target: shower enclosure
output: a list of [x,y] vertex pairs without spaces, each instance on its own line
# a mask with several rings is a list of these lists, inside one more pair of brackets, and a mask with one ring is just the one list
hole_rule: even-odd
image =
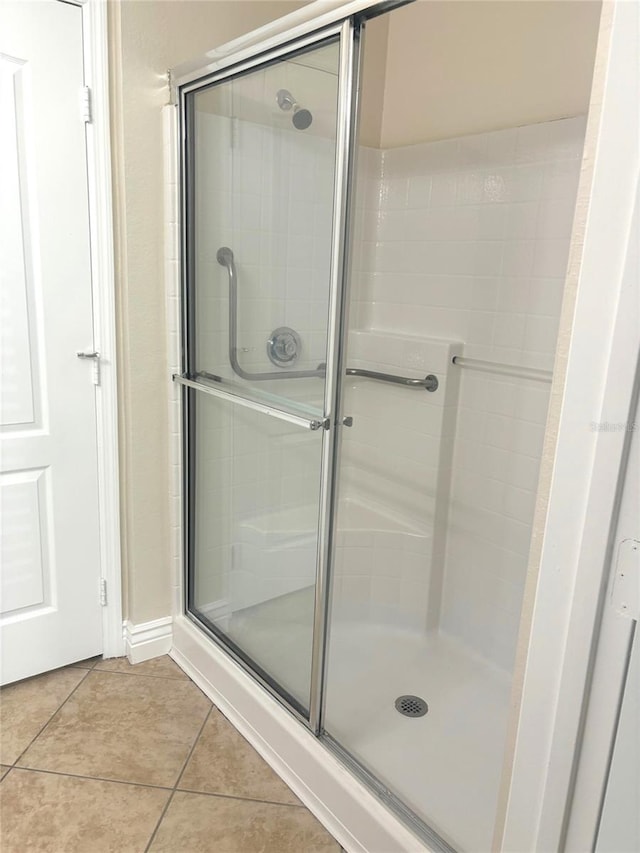
[[[361,126],[368,96],[364,41],[400,3],[385,2],[329,26],[293,30],[291,36],[212,63],[180,80],[182,303],[182,372],[173,378],[182,386],[185,609],[188,618],[279,701],[432,849],[490,849],[507,732],[511,678],[564,273],[584,132],[584,117],[421,145],[388,147],[368,143]],[[519,282],[522,244],[559,237],[555,255],[538,275],[531,268],[525,285]],[[547,211],[554,212],[546,233],[525,231]],[[530,147],[544,180],[522,171]],[[508,274],[510,308],[496,307]],[[486,334],[487,311],[496,311],[495,329]]]

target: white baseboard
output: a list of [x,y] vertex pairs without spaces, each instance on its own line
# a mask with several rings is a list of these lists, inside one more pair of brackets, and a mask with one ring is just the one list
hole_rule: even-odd
[[421,843],[331,752],[224,653],[201,633],[185,616],[175,616],[173,627],[174,639],[171,656],[248,741],[342,846],[350,853],[425,853],[430,849]]
[[166,654],[171,650],[173,634],[173,619],[169,616],[137,625],[129,621],[124,622],[123,630],[125,649],[125,653],[130,663],[135,664]]

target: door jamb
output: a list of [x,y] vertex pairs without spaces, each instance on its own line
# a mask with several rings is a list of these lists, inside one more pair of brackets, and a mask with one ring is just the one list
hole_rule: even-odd
[[109,101],[109,73],[107,3],[102,0],[71,0],[82,12],[84,83],[90,90],[91,120],[86,123],[86,136],[92,284],[94,348],[100,353],[100,383],[96,388],[96,426],[97,440],[101,591],[107,599],[103,609],[103,658],[124,655],[122,603],[122,575],[120,521],[118,425],[116,309]]

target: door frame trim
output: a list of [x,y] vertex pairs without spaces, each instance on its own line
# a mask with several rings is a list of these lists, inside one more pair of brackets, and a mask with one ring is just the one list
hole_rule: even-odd
[[106,584],[107,603],[102,609],[103,657],[115,657],[124,655],[119,477],[117,339],[114,248],[111,145],[110,138],[108,37],[107,4],[102,0],[71,0],[82,11],[84,82],[91,92],[91,121],[86,123],[86,136],[93,313],[94,348],[101,354],[100,385],[96,386],[96,436],[97,440],[100,558],[100,580]]

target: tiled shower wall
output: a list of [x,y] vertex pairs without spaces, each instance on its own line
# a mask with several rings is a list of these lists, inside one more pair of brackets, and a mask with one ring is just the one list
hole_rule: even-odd
[[[356,254],[351,318],[355,327],[464,342],[464,355],[509,364],[552,369],[586,120],[580,117],[450,140],[393,149],[364,155],[369,179],[361,193],[361,243]],[[453,460],[440,626],[501,666],[510,667],[514,653],[548,399],[549,383],[454,368],[462,373]]]
[[[279,326],[291,326],[300,334],[303,349],[296,368],[314,368],[325,359],[331,241],[334,162],[334,139],[201,112],[197,114],[196,168],[198,177],[196,191],[198,307],[199,355],[205,369],[235,379],[228,362],[228,274],[216,261],[217,249],[224,245],[233,249],[238,273],[238,340],[240,365],[250,371],[276,370],[266,356],[266,343],[272,331]],[[323,390],[317,382],[319,398]]]

